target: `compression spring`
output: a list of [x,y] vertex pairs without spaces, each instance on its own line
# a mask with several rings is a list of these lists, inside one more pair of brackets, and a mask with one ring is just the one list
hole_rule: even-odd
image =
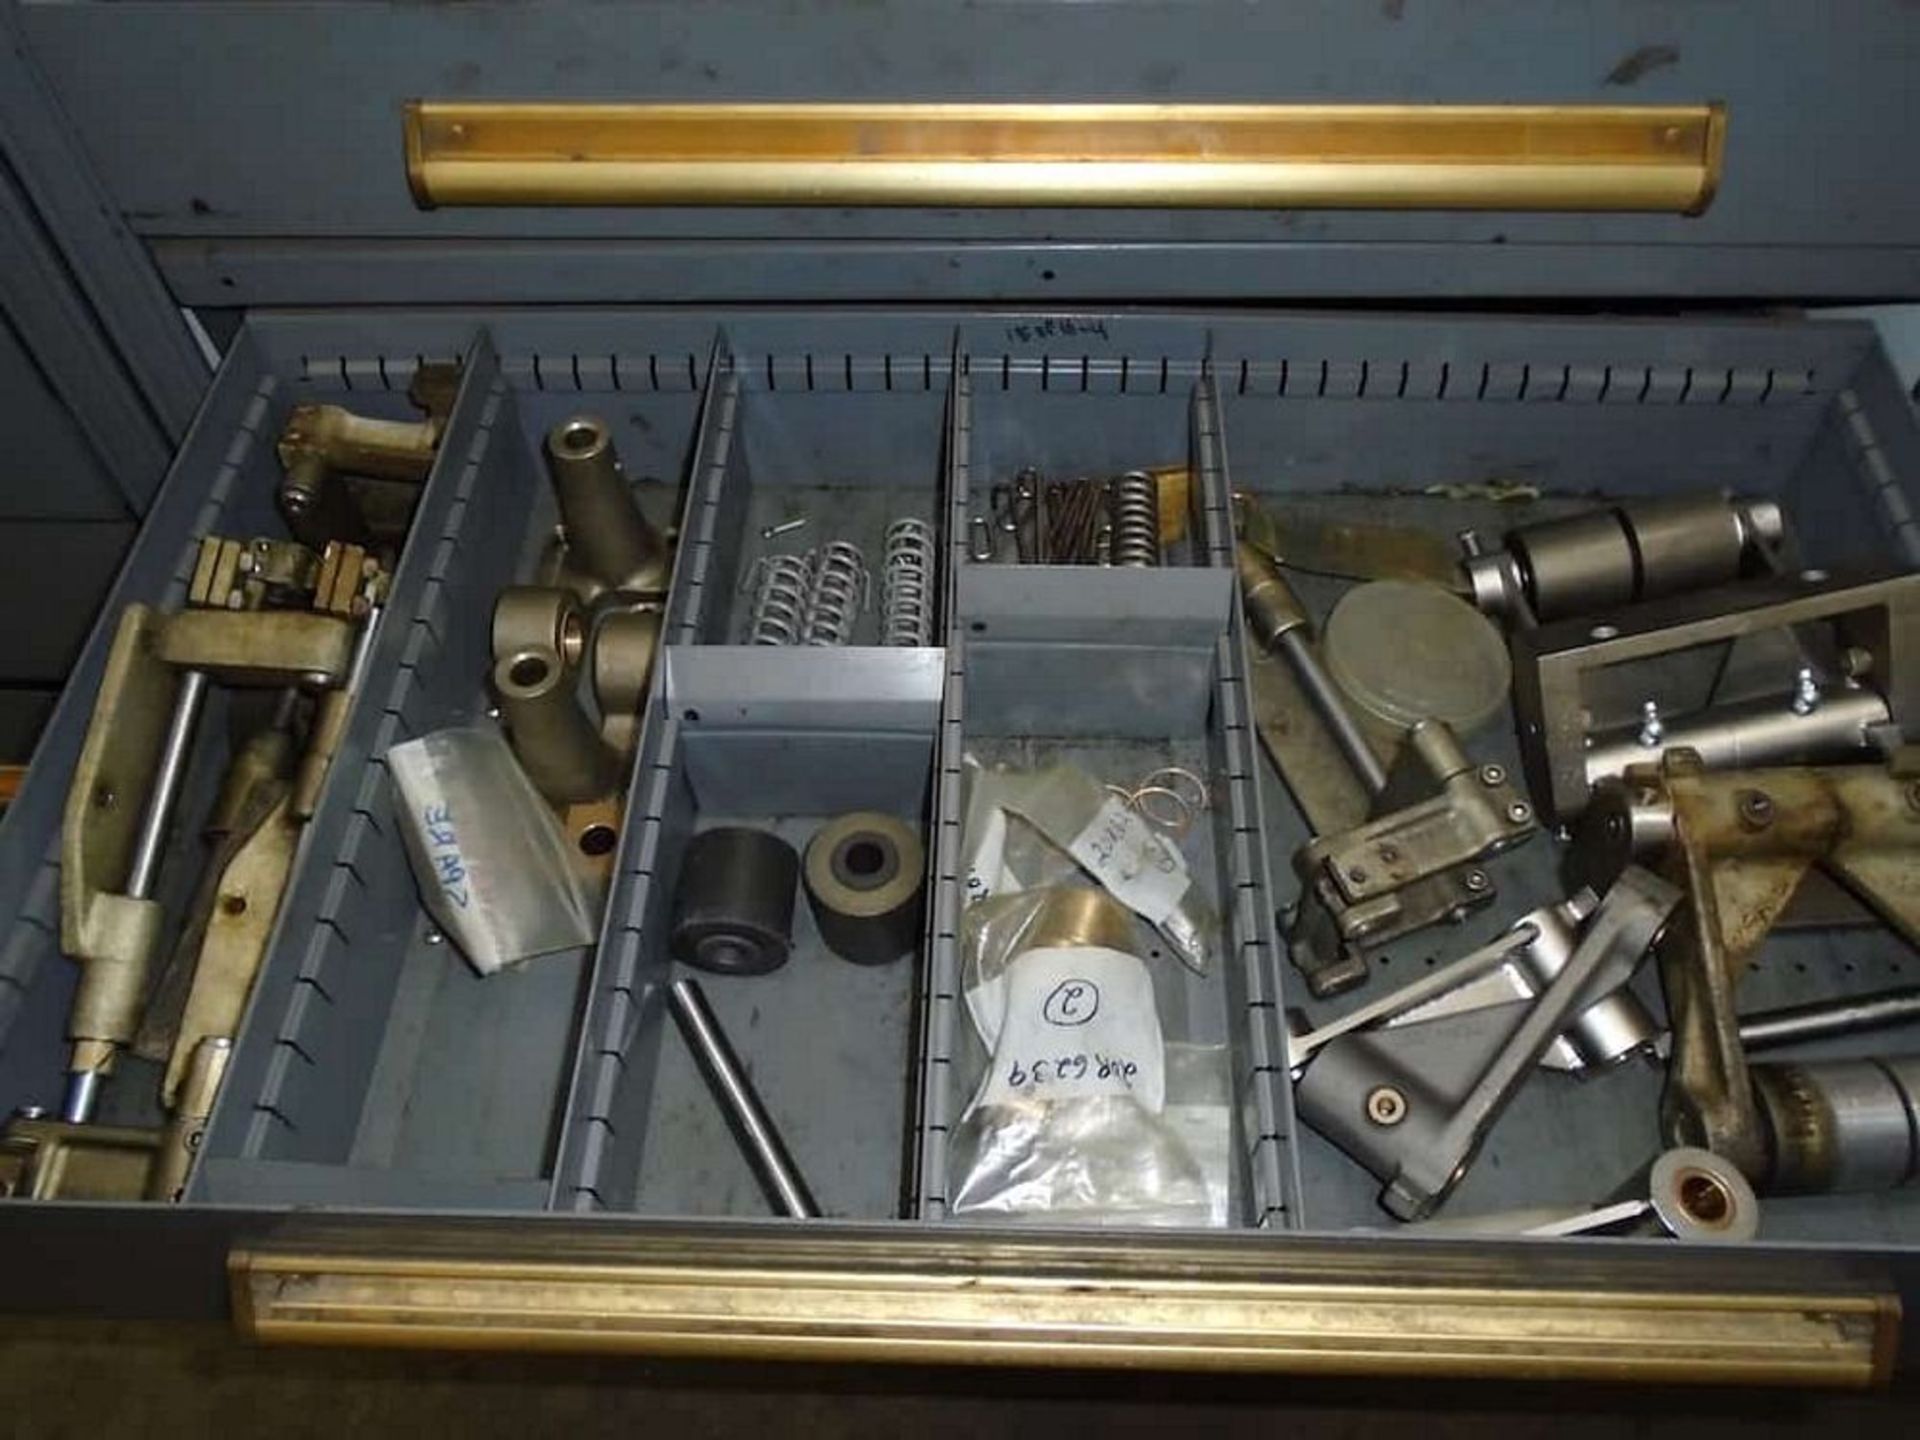
[[882,644],[890,646],[928,646],[932,640],[935,545],[932,527],[926,522],[910,516],[896,521],[886,530],[881,593]]
[[869,576],[864,554],[856,544],[838,539],[823,547],[816,558],[803,629],[802,644],[817,646],[844,646],[850,642],[858,614],[867,605]]
[[804,632],[814,575],[814,560],[812,551],[800,554],[763,556],[754,567],[752,578],[753,601],[750,615],[747,643],[754,645],[792,645],[799,642]]
[[1160,565],[1158,498],[1158,482],[1151,473],[1131,470],[1113,481],[1110,500],[1112,523],[1111,552],[1113,565],[1121,567],[1153,567]]

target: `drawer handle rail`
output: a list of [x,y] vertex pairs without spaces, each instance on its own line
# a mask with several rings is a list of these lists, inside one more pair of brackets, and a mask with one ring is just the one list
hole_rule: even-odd
[[1702,212],[1717,189],[1724,150],[1723,106],[1558,106],[1087,104],[663,104],[416,101],[403,113],[408,179],[420,206],[1084,206],[1204,208]]
[[242,1332],[263,1342],[408,1348],[527,1350],[794,1360],[1548,1378],[1866,1386],[1887,1380],[1899,1331],[1899,1301],[1885,1294],[1650,1292],[1582,1285],[1554,1288],[1360,1279],[1288,1280],[1280,1263],[1187,1263],[1175,1258],[1098,1260],[1083,1253],[1074,1264],[1014,1260],[983,1241],[973,1262],[960,1253],[867,1255],[857,1240],[831,1245],[758,1241],[723,1262],[670,1257],[643,1243],[572,1259],[527,1259],[346,1248],[241,1249],[229,1259],[234,1312]]

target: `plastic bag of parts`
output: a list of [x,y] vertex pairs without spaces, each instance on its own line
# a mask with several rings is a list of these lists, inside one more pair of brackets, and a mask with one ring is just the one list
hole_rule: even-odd
[[[1198,973],[1206,973],[1220,925],[1214,909],[1193,882],[1183,854],[1117,796],[1075,765],[1056,764],[1029,773],[975,768],[964,842],[969,898],[977,900],[1017,886],[1047,885],[1060,877],[1059,851],[1065,853],[1118,900],[1153,925],[1181,960]],[[1032,837],[1012,819],[1025,820],[1039,835]]]
[[401,829],[425,906],[450,940],[483,976],[538,955],[588,946],[594,938],[591,914],[557,822],[515,760],[505,739],[493,728],[472,727],[441,730],[390,748],[387,756]]
[[1130,949],[1133,918],[1102,892],[1083,887],[1060,887],[994,897],[970,907],[963,922],[967,1006],[989,1055],[986,1072],[951,1141],[952,1213],[1095,1224],[1174,1226],[1225,1225],[1228,1213],[1229,1089],[1224,1048],[1166,1043],[1149,964]]

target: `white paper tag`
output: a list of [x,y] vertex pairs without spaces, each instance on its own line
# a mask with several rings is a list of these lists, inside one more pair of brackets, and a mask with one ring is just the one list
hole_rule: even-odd
[[1128,809],[1117,797],[1108,796],[1091,821],[1068,846],[1070,853],[1117,899],[1155,926],[1160,926],[1177,909],[1191,882],[1183,857],[1156,834],[1139,815]]
[[1004,810],[996,806],[988,811],[975,849],[966,867],[964,903],[969,905],[998,893],[1009,893],[1019,888],[1005,868],[1004,858],[1009,818]]
[[1123,952],[1093,947],[1033,949],[1016,956],[995,985],[1005,997],[989,1074],[978,1103],[1130,1096],[1153,1115],[1161,1112],[1165,1097],[1165,1050],[1150,974],[1143,960]]

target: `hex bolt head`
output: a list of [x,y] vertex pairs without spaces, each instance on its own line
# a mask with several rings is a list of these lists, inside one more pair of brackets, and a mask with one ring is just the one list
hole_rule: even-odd
[[1746,829],[1758,831],[1767,828],[1773,821],[1775,813],[1774,803],[1769,795],[1757,789],[1747,789],[1739,793],[1737,804],[1739,821]]
[[1408,1103],[1403,1093],[1395,1087],[1382,1085],[1369,1092],[1365,1100],[1365,1109],[1368,1120],[1381,1127],[1391,1127],[1403,1122],[1408,1112]]
[[1504,784],[1506,777],[1506,772],[1502,766],[1495,764],[1489,764],[1482,767],[1480,777],[1484,785],[1492,787]]
[[1520,802],[1515,802],[1508,807],[1507,815],[1510,822],[1517,825],[1529,822],[1532,812],[1527,804]]
[[1484,871],[1476,869],[1468,872],[1464,879],[1465,886],[1469,891],[1477,893],[1487,890],[1490,884],[1489,878]]

